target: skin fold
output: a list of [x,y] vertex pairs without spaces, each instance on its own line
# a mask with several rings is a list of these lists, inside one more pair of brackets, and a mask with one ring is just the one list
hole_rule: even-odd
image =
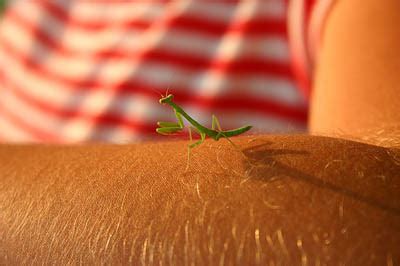
[[73,263],[94,264],[105,263],[109,264],[142,263],[146,265],[207,264],[272,264],[276,265],[325,264],[381,265],[399,261],[400,231],[400,149],[381,147],[347,140],[303,135],[281,136],[266,136],[232,138],[244,153],[236,150],[229,142],[208,140],[193,150],[189,170],[185,172],[186,164],[186,142],[179,141],[123,145],[32,146],[1,145],[0,151],[0,229],[2,236],[0,243],[0,256],[2,264],[64,264]]

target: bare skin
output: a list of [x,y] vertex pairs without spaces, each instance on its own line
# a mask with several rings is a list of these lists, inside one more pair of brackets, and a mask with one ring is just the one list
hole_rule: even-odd
[[[318,65],[311,111],[311,132],[355,138],[386,147],[340,139],[311,136],[263,136],[235,138],[235,142],[250,159],[247,160],[228,143],[206,141],[193,152],[190,171],[185,172],[186,142],[147,143],[135,145],[30,146],[0,145],[0,264],[66,264],[70,263],[99,264],[119,264],[130,262],[137,264],[218,264],[325,265],[397,265],[400,261],[400,185],[399,132],[393,129],[399,126],[398,84],[399,40],[393,21],[397,20],[398,1],[351,0],[338,2],[327,24],[323,47]],[[368,28],[364,21],[371,17],[381,26]],[[367,51],[360,51],[360,44],[367,44]]]
[[257,264],[275,263],[298,265],[302,263],[377,265],[400,261],[400,229],[400,154],[399,150],[331,138],[304,136],[259,136],[234,138],[250,160],[251,164],[227,142],[207,141],[193,152],[191,171],[185,172],[186,142],[147,143],[135,145],[29,146],[4,145],[0,147],[0,225],[2,236],[0,243],[0,260],[6,264],[35,263],[64,264],[81,262],[85,264],[141,262],[146,265],[157,264],[216,264],[220,263]]
[[316,72],[310,116],[310,131],[315,134],[335,135],[339,134],[367,139],[371,138],[378,139],[376,135],[388,135],[394,139],[400,135],[400,56],[398,47],[400,47],[400,18],[399,14],[400,6],[400,0],[351,0],[349,1],[337,1],[327,21],[322,42],[322,47],[316,67]]

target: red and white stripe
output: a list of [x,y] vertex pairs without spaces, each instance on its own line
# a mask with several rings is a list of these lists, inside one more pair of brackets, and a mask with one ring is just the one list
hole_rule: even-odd
[[90,2],[18,1],[8,9],[0,26],[0,140],[21,142],[77,142],[95,140],[122,142],[153,137],[157,121],[174,119],[172,110],[158,104],[156,90],[163,92],[169,87],[177,102],[181,104],[201,122],[208,123],[213,112],[220,117],[225,129],[253,123],[257,132],[273,131],[304,130],[307,116],[306,100],[297,88],[291,68],[286,21],[286,0],[216,1],[181,1],[108,2],[104,1]]

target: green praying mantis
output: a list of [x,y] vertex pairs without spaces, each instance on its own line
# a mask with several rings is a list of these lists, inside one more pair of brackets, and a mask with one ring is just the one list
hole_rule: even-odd
[[[173,102],[174,95],[166,93],[168,94],[164,98],[164,96],[159,100],[160,104],[166,104],[171,106],[174,110],[177,122],[157,122],[158,127],[156,130],[157,133],[165,135],[173,134],[182,131],[184,127],[183,117],[191,124],[188,128],[189,130],[190,141],[192,141],[192,136],[191,129],[195,130],[200,136],[200,140],[197,141],[188,145],[188,163],[186,168],[187,170],[189,166],[190,154],[190,150],[195,147],[203,143],[206,137],[207,136],[217,141],[221,138],[226,138],[236,149],[236,145],[228,138],[239,135],[251,129],[253,126],[245,126],[231,130],[222,131],[219,121],[215,115],[212,115],[212,125],[211,129],[206,127],[202,125],[190,116],[179,106]],[[215,129],[216,126],[218,130]]]

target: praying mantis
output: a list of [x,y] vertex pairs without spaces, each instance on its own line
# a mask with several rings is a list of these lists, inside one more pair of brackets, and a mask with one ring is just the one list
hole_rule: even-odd
[[[186,113],[182,108],[173,102],[174,95],[166,93],[168,94],[159,100],[159,104],[166,104],[171,106],[174,110],[177,122],[157,122],[158,127],[156,130],[157,133],[165,135],[173,134],[183,130],[184,126],[183,117],[190,123],[189,130],[190,141],[192,141],[192,136],[191,129],[197,131],[200,136],[200,140],[197,141],[188,145],[188,163],[186,169],[188,169],[190,157],[190,150],[195,147],[203,143],[206,137],[207,136],[217,141],[221,138],[226,138],[236,149],[236,145],[228,138],[239,135],[251,129],[253,126],[245,126],[231,130],[222,131],[219,121],[215,115],[212,115],[212,125],[211,129],[206,127],[202,125],[193,118]],[[214,129],[217,125],[218,130]]]

